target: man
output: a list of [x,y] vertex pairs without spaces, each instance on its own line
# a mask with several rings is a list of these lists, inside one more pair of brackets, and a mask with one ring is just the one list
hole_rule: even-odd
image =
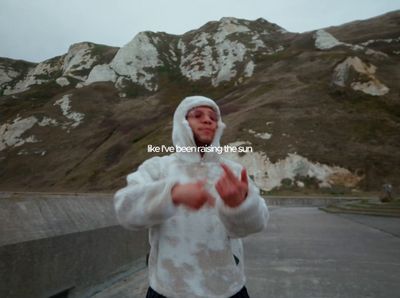
[[[150,253],[149,260],[149,279],[150,287],[146,297],[191,298],[209,298],[248,297],[245,285],[242,244],[240,237],[263,230],[266,225],[269,214],[264,199],[259,196],[259,190],[248,177],[246,171],[241,165],[223,158],[218,152],[209,150],[179,150],[168,156],[150,158],[141,165],[137,171],[127,176],[128,185],[115,194],[115,207],[118,219],[123,226],[132,229],[149,228]],[[218,147],[225,125],[222,121],[219,109],[215,102],[208,98],[199,96],[192,96],[184,99],[177,108],[174,115],[172,139],[176,148],[211,146]]]

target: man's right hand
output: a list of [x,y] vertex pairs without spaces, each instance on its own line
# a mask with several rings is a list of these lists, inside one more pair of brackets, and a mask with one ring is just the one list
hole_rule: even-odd
[[204,187],[205,181],[200,181],[196,183],[180,184],[175,184],[171,190],[172,200],[175,205],[183,205],[191,209],[196,210],[200,209],[205,203],[211,206],[215,206],[215,199],[210,193],[206,191]]

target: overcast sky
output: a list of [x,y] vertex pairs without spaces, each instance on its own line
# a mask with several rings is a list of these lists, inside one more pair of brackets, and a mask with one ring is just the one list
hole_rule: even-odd
[[66,53],[70,45],[78,42],[87,41],[120,47],[127,43],[140,31],[162,31],[173,34],[182,34],[190,30],[198,28],[209,21],[218,20],[222,17],[233,17],[254,20],[260,17],[277,24],[289,31],[296,32],[303,32],[345,23],[350,21],[370,18],[391,11],[400,9],[400,0],[242,0],[203,0],[199,1],[191,0],[0,0],[0,56],[37,62]]

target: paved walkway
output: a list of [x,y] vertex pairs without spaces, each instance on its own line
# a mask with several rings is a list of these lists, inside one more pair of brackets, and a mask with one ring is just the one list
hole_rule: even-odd
[[[265,232],[250,236],[244,240],[245,250],[245,263],[248,280],[247,287],[252,298],[287,298],[291,297],[302,298],[316,298],[333,297],[344,298],[373,297],[398,298],[400,291],[400,218],[393,218],[356,215],[345,215],[325,213],[314,207],[270,207],[271,216],[268,227]],[[93,297],[104,298],[145,297],[145,291],[147,287],[146,276],[146,269],[142,269],[132,277],[118,283]]]
[[299,207],[301,208],[272,208],[271,219],[267,230],[263,233],[249,237],[245,240],[246,262],[249,292],[254,298],[273,297],[338,297],[342,298],[371,297],[399,297],[400,287],[400,219],[357,215],[340,215],[326,213],[315,208]]

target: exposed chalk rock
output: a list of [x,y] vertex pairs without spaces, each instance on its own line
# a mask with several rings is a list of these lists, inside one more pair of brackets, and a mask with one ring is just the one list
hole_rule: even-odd
[[217,32],[216,33],[213,38],[214,38],[215,43],[221,43],[225,41],[227,36],[232,34],[234,33],[249,32],[250,30],[247,26],[241,25],[239,23],[237,19],[236,18],[228,17],[223,17],[225,18],[221,18],[219,27]]
[[95,82],[103,82],[110,81],[115,83],[117,79],[117,76],[113,69],[111,69],[110,65],[106,64],[102,64],[104,65],[96,65],[91,71],[88,77],[84,84],[88,85]]
[[18,116],[10,123],[5,123],[0,126],[0,152],[8,147],[15,147],[23,145],[25,143],[30,143],[37,142],[36,136],[29,136],[24,138],[22,135],[27,131],[33,127],[38,121],[37,117],[31,116],[26,118],[22,118]]
[[272,136],[273,135],[267,132],[262,133],[258,133],[251,129],[250,129],[247,131],[255,136],[255,137],[267,140],[271,138]]
[[[186,34],[179,40],[177,48],[181,53],[181,59],[180,68],[182,75],[192,81],[199,80],[203,78],[210,78],[212,85],[216,87],[223,82],[231,81],[236,78],[235,83],[243,82],[243,77],[250,77],[254,74],[255,65],[253,57],[254,53],[259,51],[263,54],[268,55],[272,55],[284,49],[282,45],[275,45],[267,44],[264,40],[265,36],[271,40],[270,34],[280,32],[278,27],[272,27],[270,31],[266,31],[262,32],[249,28],[251,22],[239,20],[234,18],[222,18],[217,24],[217,28],[210,31],[190,32]],[[237,67],[243,64],[245,67]],[[265,21],[260,19],[259,22]]]
[[0,64],[0,86],[4,85],[6,83],[10,82],[14,79],[20,75],[20,73],[11,68],[5,66]]
[[361,91],[367,94],[369,94],[375,96],[380,96],[384,95],[389,92],[389,88],[384,85],[377,80],[375,79],[376,80],[371,79],[370,81],[366,82],[355,82],[351,83],[351,87],[355,90],[357,91]]
[[246,65],[244,72],[245,77],[251,77],[253,74],[255,66],[255,63],[253,61],[249,61]]
[[70,85],[70,83],[68,79],[64,77],[60,77],[56,79],[56,83],[62,87]]
[[[356,57],[348,57],[346,60],[336,66],[333,77],[333,83],[341,87],[349,86],[355,90],[364,92],[364,93],[375,96],[381,96],[389,92],[389,88],[383,84],[375,77],[376,67],[373,65],[364,63],[360,58]],[[350,81],[350,74],[351,69],[352,70],[359,74],[360,78],[362,77],[364,79],[361,81]]]
[[[72,82],[67,78],[73,78],[81,81],[74,85],[78,88],[97,82],[114,82],[116,88],[120,89],[128,86],[130,82],[140,85],[151,91],[158,91],[158,74],[178,67],[182,75],[193,82],[206,77],[215,87],[224,82],[242,83],[246,77],[250,77],[254,74],[255,66],[255,54],[272,55],[284,49],[282,45],[276,44],[275,35],[288,32],[283,29],[260,18],[253,22],[231,18],[222,18],[219,22],[209,22],[204,28],[190,31],[181,36],[170,35],[165,33],[142,32],[136,35],[133,40],[120,49],[109,64],[97,65],[100,58],[94,44],[87,42],[78,43],[71,46],[66,54],[48,63],[46,61],[39,64],[26,75],[25,79],[12,86],[4,85],[2,92],[7,95],[25,91],[34,85],[41,84],[56,79],[56,83],[61,86],[67,86]],[[9,72],[8,74],[0,70],[0,81],[9,82],[18,74]],[[46,71],[47,66],[56,68]]]
[[237,72],[235,65],[239,62],[243,61],[246,51],[246,47],[241,43],[234,41],[234,42],[226,40],[216,47],[216,50],[218,54],[218,58],[217,61],[218,69],[216,77],[212,78],[212,85],[216,87],[223,81],[229,81],[236,76]]
[[120,76],[124,76],[129,77],[131,81],[140,85],[151,91],[157,91],[157,86],[152,81],[154,74],[147,69],[155,68],[155,67],[163,65],[162,61],[160,60],[158,51],[152,40],[146,32],[141,32],[135,36],[133,40],[120,49],[110,64],[110,67]]
[[43,127],[46,126],[58,126],[58,124],[57,120],[50,118],[45,116],[45,118],[44,116],[40,122],[38,122],[38,125]]
[[331,34],[326,31],[321,29],[321,30],[316,31],[314,35],[316,48],[323,50],[330,49],[336,46],[342,45],[345,44],[339,41]]
[[383,39],[369,40],[365,42],[364,42],[360,44],[366,47],[372,44],[377,43],[393,43],[400,42],[400,37],[397,38]]
[[56,62],[54,62],[54,59],[50,59],[36,65],[35,67],[30,69],[24,79],[18,82],[13,88],[7,87],[4,91],[4,95],[8,95],[23,92],[29,90],[31,86],[35,85],[39,85],[47,82],[51,80],[52,74],[57,73],[60,69],[60,65]]
[[89,71],[97,60],[96,56],[91,56],[91,50],[94,46],[92,44],[85,42],[81,43],[73,44],[69,49],[66,55],[63,60],[63,68],[62,66],[63,75],[72,77],[82,81],[86,80],[87,76],[86,75],[76,74],[85,70]]
[[63,124],[63,129],[67,129],[69,127],[75,128],[80,125],[83,120],[85,115],[83,113],[73,112],[71,110],[71,101],[70,97],[73,96],[70,94],[66,94],[68,95],[65,95],[60,99],[55,102],[54,105],[58,105],[61,108],[63,115],[71,121]]
[[[296,177],[313,177],[320,181],[319,187],[329,187],[340,184],[349,187],[355,187],[363,178],[351,173],[350,171],[344,168],[336,166],[330,166],[316,162],[311,162],[308,159],[297,154],[290,154],[284,159],[272,164],[264,152],[253,152],[242,155],[232,152],[228,152],[224,154],[229,158],[238,162],[245,166],[248,172],[253,178],[258,187],[267,191],[280,186],[283,179],[290,179],[297,182]],[[239,141],[228,144],[231,146],[237,146],[252,145],[247,141]],[[302,187],[301,181],[298,181],[298,186]]]
[[366,42],[359,44],[353,44],[341,42],[337,40],[334,36],[325,30],[321,29],[314,33],[315,44],[316,48],[323,50],[328,50],[339,45],[348,47],[355,51],[364,51],[368,55],[375,56],[373,57],[384,59],[388,58],[388,55],[380,51],[374,50],[366,47],[376,42],[396,42],[400,40],[400,39],[376,40],[370,40]]

